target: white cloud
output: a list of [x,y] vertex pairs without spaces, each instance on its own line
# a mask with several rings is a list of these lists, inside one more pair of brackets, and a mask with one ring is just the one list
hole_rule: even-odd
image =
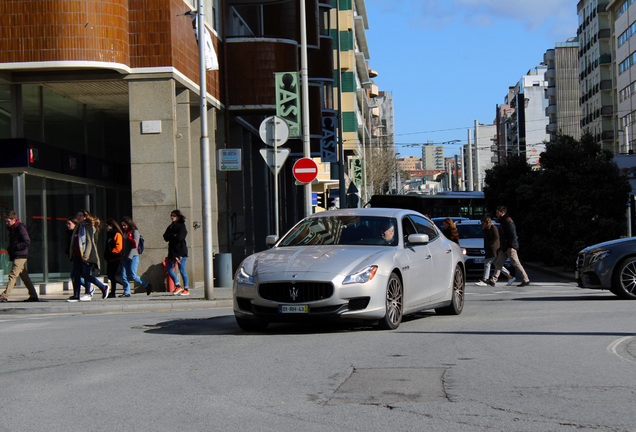
[[490,27],[507,21],[511,24],[517,23],[529,31],[535,31],[539,29],[554,36],[558,40],[576,35],[578,22],[576,4],[575,0],[390,0],[366,0],[367,4],[374,4],[384,13],[404,16],[412,27],[442,28],[452,25],[457,25],[479,27]]
[[544,25],[551,25],[556,22],[571,22],[576,24],[577,20],[577,16],[576,3],[571,0],[508,0],[504,1],[498,0],[454,0],[455,7],[453,9],[456,11],[461,11],[462,15],[473,17],[481,17],[486,16],[492,19],[500,18],[514,20],[523,23],[532,31]]

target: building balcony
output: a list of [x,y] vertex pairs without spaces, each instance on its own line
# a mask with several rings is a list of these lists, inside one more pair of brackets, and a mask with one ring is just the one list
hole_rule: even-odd
[[239,37],[227,39],[227,72],[229,93],[228,100],[231,109],[252,110],[265,107],[275,108],[276,96],[274,73],[284,71],[295,71],[299,62],[298,55],[298,45],[296,41],[292,40],[265,38]]
[[603,55],[601,55],[598,60],[599,60],[599,64],[603,65],[606,64],[611,64],[612,62],[612,60],[611,55],[607,54]]
[[612,116],[614,111],[613,106],[609,105],[603,105],[601,109],[601,115],[604,116]]
[[607,39],[611,38],[611,30],[609,29],[603,29],[599,31],[597,35],[598,37],[598,39]]

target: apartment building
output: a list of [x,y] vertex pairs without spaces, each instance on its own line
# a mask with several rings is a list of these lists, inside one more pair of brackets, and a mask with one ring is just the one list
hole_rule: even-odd
[[633,154],[635,149],[636,129],[633,125],[636,121],[636,66],[636,8],[633,0],[610,1],[606,8],[611,14],[614,53],[615,75],[615,94],[618,99],[614,101],[616,106],[615,116],[616,120],[615,141],[614,147],[616,155],[623,154]]
[[[579,74],[581,118],[580,123],[582,132],[591,134],[597,143],[605,149],[616,152],[616,143],[614,119],[614,107],[613,84],[612,39],[611,35],[612,23],[608,8],[609,0],[580,0],[577,5],[579,24],[577,34],[579,41]],[[622,65],[617,64],[617,68],[626,68],[627,62]]]
[[548,120],[546,113],[548,102],[546,95],[547,83],[544,76],[548,68],[544,65],[539,65],[533,70],[528,71],[506,96],[506,104],[514,110],[506,120],[506,152],[510,154],[523,155],[531,166],[539,166],[539,154],[545,150],[545,143],[550,139],[547,132]]
[[422,161],[424,170],[438,170],[443,171],[445,170],[444,149],[444,145],[440,144],[424,143],[422,147]]
[[[160,265],[166,254],[166,245],[161,237],[173,209],[180,208],[188,219],[190,257],[187,268],[193,280],[202,279],[201,180],[199,111],[195,108],[199,97],[198,46],[191,17],[183,14],[195,8],[194,0],[96,0],[74,1],[5,0],[0,3],[0,144],[3,150],[0,156],[0,210],[15,209],[28,227],[31,238],[29,270],[35,282],[42,283],[68,278],[71,265],[64,253],[68,241],[64,220],[83,208],[101,218],[133,216],[146,240],[146,249],[141,258],[139,272],[156,287],[163,287],[165,277]],[[221,77],[217,69],[206,72],[209,121],[212,144],[217,141],[217,120],[221,107]],[[206,1],[206,26],[211,44],[218,54],[220,21],[219,0]],[[218,237],[214,226],[213,242],[218,253]],[[4,231],[0,243],[6,244]],[[6,261],[0,263],[6,271]]]
[[548,103],[546,114],[549,118],[547,129],[551,141],[555,140],[558,134],[567,135],[579,140],[581,136],[580,111],[579,63],[578,59],[579,47],[578,38],[574,37],[562,43],[557,43],[553,49],[547,50],[544,56],[544,62],[547,66],[546,77],[548,84],[546,92]]
[[399,170],[408,172],[413,171],[422,171],[423,169],[422,159],[415,156],[410,156],[407,158],[397,158],[397,165]]

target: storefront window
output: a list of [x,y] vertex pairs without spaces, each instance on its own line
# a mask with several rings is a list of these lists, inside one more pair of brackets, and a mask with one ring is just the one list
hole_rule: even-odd
[[8,85],[0,85],[0,139],[8,138],[12,138],[11,131],[11,119],[12,115],[11,102],[11,87]]
[[24,138],[30,139],[36,141],[42,142],[43,140],[41,102],[41,87],[34,85],[22,85],[22,111]]
[[97,146],[85,146],[84,115],[84,105],[78,103],[72,100],[47,90],[43,88],[43,105],[44,141],[50,145],[88,154],[95,156],[100,156],[95,151],[101,148]]

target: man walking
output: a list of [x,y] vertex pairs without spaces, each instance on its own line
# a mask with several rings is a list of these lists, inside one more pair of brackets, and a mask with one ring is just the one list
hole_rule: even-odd
[[9,259],[14,263],[8,278],[8,283],[6,289],[0,296],[0,302],[7,302],[18,277],[23,281],[29,293],[29,298],[24,301],[35,302],[39,301],[37,292],[29,277],[26,267],[28,252],[28,248],[30,244],[30,239],[25,225],[19,221],[17,214],[13,211],[8,211],[5,216],[6,225],[9,232],[9,242],[8,249]]
[[523,279],[517,287],[524,287],[530,284],[529,279],[519,260],[517,252],[519,248],[515,224],[512,219],[507,213],[507,208],[504,206],[498,206],[495,213],[499,221],[501,228],[500,246],[495,263],[495,272],[492,277],[487,282],[490,286],[495,286],[504,264],[508,257],[512,265]]

